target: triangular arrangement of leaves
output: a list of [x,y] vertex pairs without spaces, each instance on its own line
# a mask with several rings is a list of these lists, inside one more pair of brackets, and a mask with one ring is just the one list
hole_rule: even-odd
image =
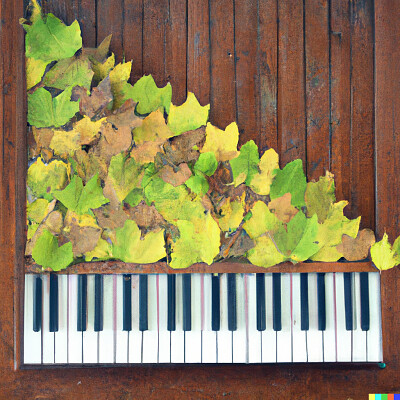
[[252,140],[238,148],[239,132],[235,121],[222,130],[208,122],[210,106],[200,104],[193,93],[188,93],[187,100],[181,105],[171,104],[172,90],[170,83],[159,89],[151,75],[146,75],[133,84],[128,82],[132,65],[131,61],[115,64],[115,55],[109,52],[110,36],[97,48],[83,48],[80,27],[76,21],[68,26],[51,14],[43,15],[36,0],[31,0],[31,19],[21,21],[26,33],[26,57],[28,100],[28,121],[34,139],[29,149],[29,166],[27,178],[27,219],[28,229],[26,255],[45,268],[60,270],[75,262],[116,259],[133,263],[152,263],[163,259],[173,268],[185,268],[200,261],[209,264],[226,259],[240,259],[262,267],[269,267],[285,261],[296,263],[307,260],[322,261],[336,261],[343,257],[349,260],[367,258],[370,247],[373,260],[379,269],[390,268],[400,263],[400,239],[391,247],[386,237],[376,244],[374,234],[368,230],[359,231],[360,218],[349,220],[342,214],[347,201],[336,202],[333,175],[328,173],[316,182],[307,182],[301,160],[295,160],[279,169],[279,155],[271,148],[260,155],[256,144]]

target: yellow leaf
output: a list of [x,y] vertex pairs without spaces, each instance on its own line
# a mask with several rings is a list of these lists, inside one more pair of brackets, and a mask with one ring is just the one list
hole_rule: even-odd
[[35,59],[30,57],[26,57],[26,74],[27,86],[27,90],[31,89],[34,86],[41,81],[42,78],[48,64],[48,62],[39,59]]
[[251,249],[247,251],[247,257],[252,264],[262,267],[267,268],[278,264],[286,260],[286,257],[278,251],[276,247],[271,238],[267,235],[256,238],[256,245]]
[[272,232],[278,229],[281,223],[276,217],[269,209],[267,205],[262,201],[257,201],[253,206],[251,210],[252,215],[251,218],[244,223],[243,227],[250,237],[254,239],[260,236],[268,231]]
[[84,116],[84,118],[77,122],[73,127],[76,132],[79,133],[79,143],[83,145],[86,144],[91,144],[94,138],[98,135],[101,128],[103,124],[106,120],[106,118],[103,118],[97,121],[92,121],[88,116]]
[[94,79],[96,82],[100,82],[102,80],[107,77],[108,73],[114,68],[115,64],[115,56],[113,52],[110,57],[107,58],[104,62],[100,62],[94,59],[90,60],[92,61],[92,69],[94,73]]
[[231,198],[227,198],[227,201],[221,207],[222,217],[218,219],[218,223],[222,231],[226,232],[228,231],[232,231],[236,230],[242,221],[243,220],[244,208],[245,193],[243,193],[241,199],[231,202]]
[[253,177],[250,185],[253,191],[258,194],[263,195],[268,195],[270,192],[270,187],[273,179],[275,175],[274,170],[279,168],[279,156],[274,149],[270,148],[263,155],[260,160],[259,167],[261,172]]
[[382,240],[373,244],[370,250],[372,260],[376,267],[380,270],[387,270],[392,268],[395,266],[400,264],[400,255],[396,254],[396,253],[392,248],[388,240],[388,236],[385,231]]
[[93,250],[89,251],[84,254],[85,260],[86,261],[92,261],[94,257],[95,258],[101,260],[103,260],[108,259],[112,257],[112,247],[110,243],[109,243],[105,240],[101,238],[100,238],[96,246]]

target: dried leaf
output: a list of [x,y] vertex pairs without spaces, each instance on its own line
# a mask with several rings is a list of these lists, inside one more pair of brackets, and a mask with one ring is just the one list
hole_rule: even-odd
[[375,235],[373,231],[369,229],[364,229],[359,231],[357,237],[353,238],[347,235],[343,235],[342,240],[340,244],[336,246],[337,251],[343,255],[348,261],[355,261],[362,260],[368,257],[370,247],[375,243]]
[[286,193],[286,194],[269,202],[268,207],[272,213],[274,213],[279,220],[285,223],[287,223],[297,214],[299,210],[292,206],[291,201],[291,193]]
[[187,164],[182,162],[178,167],[174,168],[169,165],[166,165],[160,170],[159,175],[164,181],[176,187],[183,184],[192,174]]

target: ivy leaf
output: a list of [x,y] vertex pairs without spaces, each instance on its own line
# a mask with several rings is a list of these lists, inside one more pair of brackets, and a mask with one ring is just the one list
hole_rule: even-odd
[[168,127],[176,134],[180,134],[184,132],[197,129],[201,126],[206,125],[208,118],[210,106],[209,104],[205,106],[201,106],[195,96],[192,92],[188,92],[188,95],[186,100],[182,105],[178,106],[171,104],[169,112],[168,121]]
[[243,225],[243,227],[250,237],[250,238],[255,239],[259,237],[267,232],[273,232],[277,230],[282,224],[277,218],[269,209],[267,205],[262,201],[258,201],[254,203],[249,214],[251,215],[246,221]]
[[69,242],[59,247],[57,238],[50,233],[46,228],[41,235],[37,239],[32,251],[32,256],[36,263],[40,265],[44,268],[50,268],[55,271],[59,271],[68,267],[73,261],[72,244]]
[[271,148],[266,151],[263,155],[260,160],[259,166],[260,172],[254,175],[250,183],[251,189],[256,193],[262,195],[268,195],[270,192],[270,187],[274,178],[276,174],[275,170],[279,169],[279,157],[275,150]]
[[258,172],[258,167],[259,159],[258,148],[254,141],[250,140],[241,147],[239,156],[229,161],[232,169],[233,178],[235,186],[237,186],[242,183],[245,182],[247,186],[249,186],[253,178]]
[[131,220],[126,220],[124,227],[116,230],[116,241],[113,245],[113,256],[125,262],[136,263],[151,263],[156,262],[166,256],[164,237],[164,230],[153,231],[146,234],[142,241],[140,231],[136,223]]
[[95,209],[110,201],[103,196],[103,191],[98,181],[98,173],[89,180],[85,186],[84,186],[81,178],[76,175],[73,176],[70,183],[64,190],[53,192],[53,196],[63,204],[66,208],[79,214],[87,214],[90,209]]
[[259,237],[255,239],[256,243],[255,247],[247,251],[246,255],[250,262],[255,265],[266,268],[276,265],[286,260],[286,257],[280,252],[279,252],[274,243],[270,237],[265,235]]
[[280,169],[276,170],[276,175],[271,185],[270,192],[271,199],[275,199],[282,196],[286,193],[291,193],[292,197],[291,201],[293,206],[300,208],[305,205],[305,200],[304,198],[307,184],[303,169],[303,164],[301,158],[288,163],[281,171]]
[[32,58],[26,58],[26,74],[27,86],[27,90],[31,89],[34,86],[41,81],[42,78],[48,64],[48,62],[38,59],[39,60]]
[[210,213],[204,218],[194,218],[189,221],[183,220],[178,220],[177,224],[180,234],[180,238],[174,243],[172,243],[172,253],[170,266],[175,269],[179,269],[186,268],[195,263],[200,262],[204,262],[210,265],[219,252],[220,240],[220,230],[216,222],[212,217]]
[[51,95],[46,89],[42,88],[37,89],[34,93],[28,95],[28,123],[38,128],[43,127],[51,127],[49,126],[59,127],[67,123],[79,110],[79,102],[71,101],[72,85],[53,99]]
[[370,250],[372,261],[376,267],[380,270],[387,270],[392,268],[400,264],[400,255],[395,252],[390,244],[388,240],[388,236],[385,232],[382,240],[373,244]]

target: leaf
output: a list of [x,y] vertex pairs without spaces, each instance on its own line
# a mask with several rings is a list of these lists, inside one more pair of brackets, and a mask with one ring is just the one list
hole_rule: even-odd
[[203,195],[208,192],[209,188],[209,184],[207,180],[203,174],[201,173],[197,173],[199,174],[193,175],[184,183],[193,193],[200,195]]
[[174,133],[179,134],[188,131],[196,129],[203,125],[207,123],[210,106],[209,104],[205,106],[201,106],[195,96],[192,92],[188,92],[188,95],[186,100],[182,105],[178,106],[171,104],[168,117],[168,126]]
[[102,260],[106,260],[112,258],[112,245],[107,241],[101,238],[100,238],[95,248],[91,251],[84,253],[85,261],[91,262],[93,259]]
[[222,216],[217,221],[222,231],[226,232],[230,231],[235,231],[239,226],[243,219],[245,196],[244,192],[242,196],[239,200],[233,201],[229,198],[227,200],[221,207],[221,212]]
[[373,231],[369,229],[364,229],[359,231],[357,237],[353,238],[347,235],[343,235],[342,240],[340,244],[336,246],[337,251],[345,257],[349,261],[356,261],[364,259],[368,257],[370,247],[375,243],[375,235]]
[[400,236],[394,241],[392,249],[396,252],[399,257],[400,255]]
[[154,141],[145,142],[139,146],[133,147],[130,153],[131,157],[134,157],[135,161],[141,164],[145,164],[154,161],[155,157],[158,153],[163,151],[163,145],[166,141],[163,139],[158,139]]
[[58,200],[66,207],[70,210],[75,212],[78,214],[87,214],[90,209],[95,209],[110,201],[103,196],[103,191],[98,182],[98,176],[97,174],[89,180],[85,186],[83,186],[82,179],[76,175],[73,176],[70,183],[64,190],[53,192],[53,196]]
[[92,59],[92,68],[94,75],[93,77],[95,82],[99,82],[106,78],[110,72],[115,66],[115,56],[113,52],[106,60],[102,61],[98,61],[94,59]]
[[51,95],[45,88],[38,88],[34,93],[30,94],[28,92],[28,123],[38,128],[43,127],[51,127],[49,126],[59,127],[67,123],[79,110],[79,102],[71,101],[71,97],[72,88],[71,86],[54,98]]
[[40,237],[36,241],[35,245],[32,251],[32,256],[36,263],[40,265],[44,268],[50,268],[55,271],[59,271],[69,266],[73,261],[72,244],[69,242],[58,248],[58,243],[57,238],[51,234],[48,230],[44,230]]
[[276,265],[286,260],[285,256],[278,251],[275,245],[269,236],[261,236],[255,239],[256,243],[255,247],[247,251],[246,255],[250,262],[255,265],[266,268]]
[[270,187],[274,178],[276,174],[276,169],[279,169],[279,157],[275,150],[271,148],[266,151],[261,158],[258,166],[260,170],[260,172],[254,175],[250,183],[251,189],[256,193],[262,195],[268,195],[270,192]]
[[279,220],[285,223],[287,223],[300,211],[291,205],[291,193],[286,193],[286,194],[269,202],[268,207],[272,213],[274,213]]
[[116,229],[116,241],[113,246],[113,256],[125,262],[136,263],[151,263],[156,262],[166,256],[166,252],[164,243],[164,230],[152,231],[145,235],[143,240],[141,240],[141,233],[136,223],[131,220],[127,220],[123,228]]
[[256,201],[251,209],[251,217],[244,223],[243,227],[250,237],[250,238],[255,239],[267,232],[273,232],[277,230],[282,224],[276,217],[269,209],[265,203],[261,201]]
[[131,72],[132,62],[130,61],[126,63],[119,63],[110,71],[109,75],[111,86],[111,90],[114,98],[113,107],[114,110],[122,106],[125,101],[130,97],[126,95],[126,87],[131,85],[127,83]]
[[276,170],[276,175],[271,185],[270,194],[271,199],[275,199],[282,196],[287,193],[291,193],[292,197],[291,202],[293,206],[300,208],[305,205],[305,200],[304,198],[307,185],[306,178],[303,171],[303,164],[301,158],[288,163],[281,171],[280,169]]
[[29,58],[26,58],[26,70],[27,90],[31,89],[33,87],[40,82],[42,78],[48,64],[48,62],[31,58],[27,57]]
[[169,165],[165,165],[159,172],[160,178],[166,182],[176,187],[186,182],[192,174],[187,164],[183,163],[177,167],[173,167]]
[[326,171],[326,175],[319,178],[318,182],[307,182],[307,188],[305,194],[305,200],[307,208],[307,216],[310,217],[315,214],[317,214],[319,223],[323,223],[327,217],[329,211],[332,204],[336,201],[335,194],[335,185],[334,181],[333,176],[330,172]]
[[400,255],[396,254],[396,253],[392,248],[388,240],[388,236],[385,232],[382,240],[377,242],[372,245],[370,250],[372,261],[376,267],[380,270],[387,270],[392,268],[400,264]]
[[27,174],[27,184],[28,186],[36,197],[41,197],[49,201],[53,199],[52,193],[55,190],[64,188],[69,179],[70,169],[69,165],[61,161],[55,160],[52,161],[48,164],[44,164],[40,156],[29,168]]
[[28,203],[27,206],[27,217],[29,220],[39,224],[40,223],[41,223],[46,216],[54,209],[55,204],[55,200],[51,202],[45,199],[39,198],[32,203]]
[[208,152],[206,153],[202,153],[199,157],[194,166],[194,170],[196,174],[200,172],[208,176],[209,176],[213,175],[218,166],[218,161],[217,161],[214,153],[212,152]]
[[134,207],[138,205],[143,199],[144,197],[143,190],[140,188],[134,188],[127,196],[127,197],[123,200],[132,207]]
[[160,213],[156,209],[153,205],[149,207],[146,203],[141,203],[135,207],[129,209],[128,211],[129,215],[129,219],[131,219],[136,222],[136,223],[140,229],[148,231],[153,230],[157,230],[161,226],[165,226],[167,223]]
[[160,108],[168,114],[170,108],[172,93],[172,88],[169,82],[162,88],[158,88],[152,76],[150,75],[143,75],[133,86],[128,95],[136,102],[138,103],[136,110],[138,114],[148,114]]
[[235,186],[237,186],[242,183],[245,182],[247,186],[249,186],[253,178],[258,172],[258,167],[259,159],[258,148],[254,141],[250,140],[242,146],[240,150],[240,154],[235,158],[230,160],[230,164],[232,169],[233,178]]
[[206,130],[206,140],[204,145],[200,151],[201,153],[212,152],[215,154],[217,161],[227,161],[233,159],[239,155],[237,148],[239,137],[239,133],[237,125],[235,122],[233,122],[224,129],[226,130],[221,130],[214,126],[210,123],[207,123]]
[[178,220],[177,224],[180,234],[180,238],[174,243],[172,243],[172,250],[170,266],[175,269],[179,269],[186,268],[195,263],[200,262],[204,262],[210,265],[219,252],[220,240],[220,230],[217,224],[209,213],[205,218],[194,218],[190,221]]
[[27,33],[25,39],[26,56],[41,60],[47,62],[57,61],[63,59],[73,56],[82,46],[81,32],[79,24],[76,20],[69,26],[67,26],[52,14],[50,13],[44,18],[37,16],[31,25],[23,24],[24,28]]

